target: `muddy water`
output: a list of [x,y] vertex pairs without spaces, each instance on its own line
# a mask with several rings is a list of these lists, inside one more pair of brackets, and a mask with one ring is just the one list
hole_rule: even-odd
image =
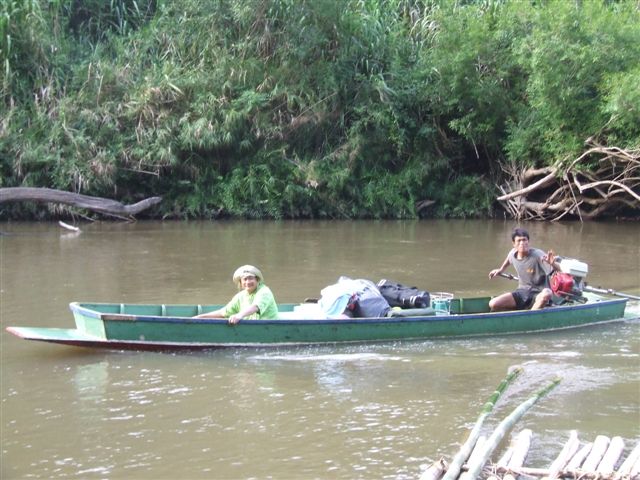
[[[236,267],[249,262],[260,267],[280,302],[292,302],[318,295],[321,288],[335,282],[340,275],[376,280],[387,278],[431,290],[470,294],[496,294],[514,287],[507,279],[487,279],[489,270],[498,266],[509,248],[511,223],[476,221],[417,222],[225,222],[102,224],[86,225],[78,236],[54,224],[2,224],[0,237],[1,407],[1,478],[110,478],[114,479],[299,478],[418,478],[424,465],[442,456],[451,458],[489,396],[511,365],[524,365],[525,372],[503,397],[487,426],[488,432],[521,402],[558,374],[563,381],[518,423],[514,431],[529,427],[535,432],[528,466],[543,466],[551,462],[574,428],[586,442],[601,433],[623,436],[629,450],[640,438],[640,324],[638,320],[570,331],[530,335],[342,347],[221,351],[184,354],[103,352],[22,341],[3,331],[7,325],[70,327],[73,321],[66,305],[71,301],[190,303],[224,302],[235,292],[230,277]],[[529,224],[533,245],[588,262],[590,283],[640,295],[640,226],[636,224]],[[628,309],[640,313],[638,302],[632,302]]]

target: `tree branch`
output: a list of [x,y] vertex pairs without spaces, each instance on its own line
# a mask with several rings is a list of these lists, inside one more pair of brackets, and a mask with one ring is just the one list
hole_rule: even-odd
[[32,201],[38,203],[59,203],[93,211],[104,214],[116,216],[126,216],[131,217],[153,206],[158,204],[162,201],[162,197],[151,197],[130,205],[125,205],[115,200],[98,197],[93,197],[75,193],[46,188],[16,187],[9,188],[0,188],[0,203],[22,201]]
[[556,171],[554,168],[552,172],[536,182],[524,188],[499,197],[498,196],[497,200],[502,201],[508,200],[512,198],[525,195],[533,191],[544,187],[550,184],[555,180],[556,176]]

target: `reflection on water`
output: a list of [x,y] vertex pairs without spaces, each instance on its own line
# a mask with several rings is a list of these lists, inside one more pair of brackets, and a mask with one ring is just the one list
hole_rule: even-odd
[[[570,429],[577,429],[585,442],[601,433],[623,436],[630,447],[640,436],[640,325],[638,320],[584,329],[532,335],[332,347],[215,351],[173,354],[130,352],[101,352],[22,341],[1,332],[2,478],[345,478],[418,478],[422,466],[442,456],[451,459],[485,402],[512,365],[523,365],[526,371],[505,394],[486,423],[491,428],[555,375],[563,377],[560,385],[528,412],[515,429],[530,428],[534,433],[530,465],[545,466],[561,450]],[[73,300],[134,302],[197,303],[230,298],[235,290],[230,277],[238,264],[257,263],[281,302],[315,296],[340,275],[372,279],[387,278],[436,291],[489,295],[511,288],[508,280],[487,280],[487,272],[498,265],[508,249],[510,225],[499,222],[205,222],[183,223],[94,224],[83,228],[83,234],[74,237],[46,224],[5,225],[17,234],[1,237],[0,318],[2,325],[69,327],[73,321],[66,305]],[[534,224],[529,227],[535,245],[549,246],[588,262],[593,283],[639,295],[639,226],[630,224]],[[640,314],[640,303],[631,302],[628,310]]]
[[73,378],[77,393],[78,399],[89,402],[93,402],[104,397],[109,377],[108,374],[108,361],[101,361],[93,364],[83,365],[77,366],[75,374]]

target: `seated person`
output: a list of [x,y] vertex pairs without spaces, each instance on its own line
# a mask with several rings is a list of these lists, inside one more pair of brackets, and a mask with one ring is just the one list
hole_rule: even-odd
[[236,324],[242,319],[246,318],[251,319],[274,319],[278,318],[278,308],[274,297],[271,290],[264,283],[264,277],[258,268],[250,265],[245,265],[240,267],[234,272],[233,279],[240,291],[236,294],[226,306],[214,311],[198,315],[193,318],[228,318],[228,324]]
[[543,308],[548,305],[552,297],[552,292],[548,285],[548,275],[555,270],[560,270],[560,265],[556,262],[553,250],[547,253],[538,249],[529,247],[529,235],[527,231],[517,227],[512,233],[513,246],[500,268],[492,270],[489,274],[489,278],[494,278],[503,272],[510,264],[514,266],[519,279],[519,285],[515,291],[502,294],[490,300],[489,305],[492,311],[497,311],[518,309],[519,310],[531,308],[533,310]]

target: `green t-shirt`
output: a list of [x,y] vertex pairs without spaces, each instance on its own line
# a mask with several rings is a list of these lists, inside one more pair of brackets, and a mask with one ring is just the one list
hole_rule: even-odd
[[259,311],[247,317],[249,319],[278,319],[278,308],[272,292],[266,285],[260,283],[254,292],[250,294],[245,290],[238,292],[224,308],[225,317],[231,316],[252,305],[258,306]]

